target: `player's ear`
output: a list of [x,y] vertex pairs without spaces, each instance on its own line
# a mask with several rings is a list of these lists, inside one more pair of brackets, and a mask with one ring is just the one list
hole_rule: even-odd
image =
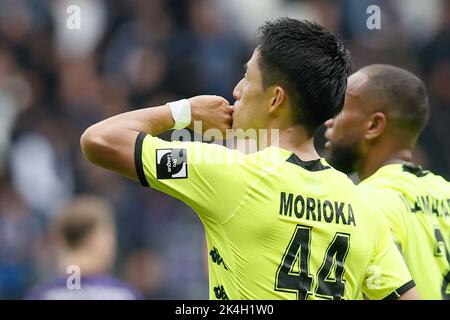
[[386,127],[387,120],[385,114],[381,112],[376,112],[371,115],[370,116],[368,121],[367,124],[365,135],[365,139],[368,140],[373,140],[379,137],[384,131]]
[[270,100],[269,113],[272,113],[276,111],[285,100],[287,96],[286,93],[285,89],[279,86],[274,86],[274,87],[270,89],[270,96],[271,94]]

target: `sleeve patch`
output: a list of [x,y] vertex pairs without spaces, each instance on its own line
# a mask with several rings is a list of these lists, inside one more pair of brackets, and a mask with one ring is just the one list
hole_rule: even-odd
[[158,180],[163,179],[184,179],[188,177],[187,157],[187,153],[186,149],[156,149],[156,171]]

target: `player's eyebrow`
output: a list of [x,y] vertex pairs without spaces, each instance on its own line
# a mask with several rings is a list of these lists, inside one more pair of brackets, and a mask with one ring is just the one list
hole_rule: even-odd
[[244,70],[247,71],[248,67],[248,63],[245,63],[243,66]]

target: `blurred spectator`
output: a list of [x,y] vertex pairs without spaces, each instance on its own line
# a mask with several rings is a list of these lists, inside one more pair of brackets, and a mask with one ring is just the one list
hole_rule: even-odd
[[10,160],[12,180],[16,189],[32,209],[44,214],[50,215],[64,202],[71,197],[73,190],[72,164],[68,150],[64,142],[60,140],[63,136],[58,136],[59,130],[56,123],[51,123],[44,122],[39,125],[45,125],[45,130],[39,132],[39,126],[35,128],[37,131],[24,134],[16,140],[10,151]]
[[43,231],[41,222],[25,203],[10,184],[7,178],[0,175],[0,299],[18,299],[22,297],[28,287],[32,284],[33,278],[33,269],[34,257],[33,253],[37,252],[38,244]]
[[5,46],[3,49],[0,42],[0,170],[5,169],[7,154],[9,150],[11,136],[14,124],[19,112],[23,111],[29,107],[31,102],[32,97],[31,86],[18,67],[16,60],[11,51]]
[[166,288],[164,281],[164,271],[161,257],[156,253],[149,250],[138,250],[133,252],[126,258],[126,262],[124,268],[124,277],[134,286],[144,293],[146,299],[175,299],[165,288]]
[[142,102],[141,96],[146,96],[160,90],[166,78],[167,72],[167,59],[164,53],[173,31],[173,23],[164,2],[160,0],[133,0],[130,9],[133,19],[124,22],[112,36],[106,48],[105,57],[103,64],[103,73],[108,80],[125,87],[127,91],[131,91],[131,97],[135,96],[134,102],[138,104]]
[[[112,217],[113,211],[109,204],[100,198],[84,195],[76,198],[66,204],[54,221],[55,236],[59,245],[59,257],[58,261],[60,274],[65,274],[36,287],[28,294],[28,299],[45,300],[71,300],[75,299],[92,300],[133,300],[142,298],[132,287],[110,275],[109,271],[113,264],[116,248],[116,232]],[[73,272],[73,278],[67,274]]]
[[450,115],[450,14],[450,1],[446,1],[445,6],[442,11],[442,20],[440,20],[440,26],[433,38],[424,47],[420,53],[420,60],[426,83],[429,91],[431,106],[429,124],[425,129],[420,143],[429,155],[430,161],[430,167],[434,169],[448,179],[450,179],[450,129],[449,125]]
[[[189,33],[180,35],[182,37],[173,42],[176,44],[175,51],[180,51],[179,46],[191,48],[192,61],[198,71],[196,74],[199,87],[202,92],[208,94],[217,94],[225,97],[232,101],[232,89],[240,79],[243,73],[243,66],[249,53],[242,36],[237,31],[231,27],[228,17],[224,14],[219,1],[215,0],[197,0],[189,2],[188,13],[188,19]],[[187,84],[190,78],[185,78]]]
[[[56,1],[50,1],[51,9],[55,23],[56,32],[55,33],[55,44],[58,55],[65,60],[78,61],[93,53],[97,47],[104,33],[106,24],[105,10],[105,6],[102,0],[79,0],[75,1],[69,0],[60,0]],[[72,19],[76,19],[78,13],[79,15],[79,25],[76,25]]]

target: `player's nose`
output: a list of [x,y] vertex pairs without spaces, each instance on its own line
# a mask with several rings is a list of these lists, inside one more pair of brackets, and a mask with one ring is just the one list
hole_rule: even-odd
[[333,118],[328,120],[323,124],[328,128],[332,128],[334,125],[335,119]]
[[330,119],[326,121],[325,124],[326,129],[324,135],[325,139],[329,141],[331,137],[333,129],[334,123],[334,119]]
[[234,89],[233,91],[233,95],[236,100],[239,100],[241,96],[242,92],[242,83],[243,79],[241,79],[237,84]]

